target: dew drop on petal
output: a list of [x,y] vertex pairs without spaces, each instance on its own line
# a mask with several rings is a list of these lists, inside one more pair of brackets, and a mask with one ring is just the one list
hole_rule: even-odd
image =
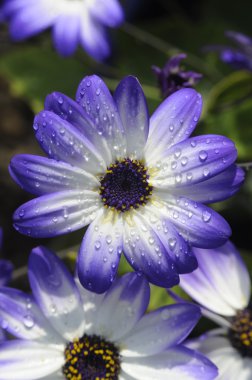
[[24,316],[24,321],[23,319],[24,325],[25,327],[29,329],[31,329],[35,324],[35,323],[34,319],[32,315],[28,314],[29,315]]
[[206,161],[206,160],[208,157],[208,155],[206,151],[202,150],[199,152],[199,160],[202,162]]
[[101,242],[100,241],[96,241],[95,244],[95,249],[98,250],[101,248]]
[[202,216],[203,221],[206,223],[208,223],[211,219],[212,215],[211,212],[207,211],[209,210],[204,210],[206,211],[203,211]]

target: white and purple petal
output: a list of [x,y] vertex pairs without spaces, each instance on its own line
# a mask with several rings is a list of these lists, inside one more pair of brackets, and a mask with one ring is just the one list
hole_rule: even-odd
[[207,359],[202,355],[182,346],[177,346],[156,355],[144,357],[123,358],[121,365],[122,370],[127,374],[136,378],[139,380],[151,380],[155,379],[162,380],[172,380],[176,379],[191,380],[212,380],[216,378],[217,372],[217,368]]
[[14,340],[10,341],[6,341],[0,344],[0,380],[34,380],[44,378],[44,377],[53,373],[61,368],[64,363],[64,353],[63,349],[60,350],[47,344],[42,344],[31,341]]
[[36,303],[34,301],[33,297],[15,289],[3,287],[0,291],[0,314],[1,326],[3,326],[6,331],[19,338],[27,340],[33,340],[50,342],[54,344],[60,345],[64,344],[64,340],[60,337],[47,320]]
[[[177,197],[170,195],[167,201],[160,202],[160,212],[164,214],[164,216],[170,220],[176,228],[181,236],[193,246],[203,248],[215,248],[225,243],[232,233],[230,227],[223,217],[213,210],[202,204],[183,197]],[[156,195],[160,196],[160,192]]]
[[164,287],[170,287],[178,284],[179,278],[177,269],[173,259],[169,255],[164,245],[148,220],[139,212],[135,211],[131,212],[128,220],[126,217],[124,224],[123,248],[126,259],[136,271],[144,274],[150,282],[156,285]]
[[120,25],[123,21],[124,20],[124,16],[123,11],[121,6],[117,0],[93,0],[89,10],[93,17],[100,21],[103,24],[109,27],[116,27]]
[[203,135],[188,139],[177,144],[166,150],[162,159],[162,164],[158,163],[156,164],[158,172],[151,179],[152,185],[159,189],[163,189],[173,191],[185,186],[185,195],[187,186],[194,185],[207,180],[219,174],[228,168],[234,162],[237,157],[237,151],[233,142],[229,139],[223,136],[215,135]]
[[79,85],[76,96],[76,100],[95,123],[99,134],[105,138],[110,149],[111,150],[112,160],[114,160],[125,157],[126,151],[126,143],[125,132],[115,102],[106,85],[99,76],[93,75],[91,76],[86,76]]
[[100,154],[90,141],[85,136],[85,135],[67,121],[56,114],[50,111],[45,110],[36,115],[33,127],[35,131],[36,137],[41,147],[50,158],[66,162],[74,166],[80,167],[85,170],[96,174],[104,171],[106,167],[105,163]]
[[41,309],[54,328],[59,332],[61,336],[70,341],[83,335],[85,325],[83,309],[81,303],[81,298],[73,278],[59,258],[45,247],[38,247],[33,249],[29,259],[28,270],[29,279],[33,294]]
[[[224,200],[230,197],[236,193],[240,188],[244,180],[245,175],[244,170],[234,164],[219,174],[213,177],[202,182],[196,183],[191,183],[192,176],[190,173],[187,177],[189,183],[179,187],[176,185],[176,196],[185,196],[190,199],[198,202],[207,203],[212,203]],[[157,191],[162,199],[169,199],[169,192],[164,188]],[[180,181],[180,175],[178,178]]]
[[120,352],[123,357],[133,357],[154,355],[159,353],[170,347],[181,343],[186,338],[197,323],[201,315],[200,310],[196,305],[183,303],[164,307],[144,315],[130,332],[120,340],[122,348]]
[[196,301],[203,306],[215,313],[226,316],[234,316],[238,310],[246,308],[249,302],[251,291],[251,284],[248,271],[239,253],[231,242],[227,242],[225,245],[213,250],[193,249],[198,260],[199,267],[194,273],[181,276],[181,280],[180,284],[185,291]]
[[96,331],[102,336],[104,336],[113,341],[120,339],[123,341],[122,337],[130,331],[142,317],[146,311],[149,302],[150,294],[150,288],[148,283],[144,276],[141,276],[135,273],[127,273],[116,281],[108,291],[105,296],[99,308],[99,311],[95,318],[95,323]]
[[75,51],[79,42],[80,18],[73,14],[69,13],[67,14],[62,14],[58,16],[54,23],[53,28],[53,37],[55,49],[64,57],[72,55]]
[[79,37],[80,39],[80,43],[87,52],[93,58],[98,61],[102,61],[106,59],[110,55],[111,51],[109,37],[105,28],[97,19],[87,12],[83,12],[80,16],[80,33]]
[[202,105],[202,100],[200,95],[194,89],[183,89],[174,93],[161,103],[150,119],[150,130],[145,152],[145,156],[148,163],[154,164],[164,157],[164,154],[170,146],[187,139],[193,131],[200,117]]
[[14,222],[14,226],[20,233],[34,237],[51,237],[71,232],[79,229],[89,224],[95,219],[97,212],[101,206],[99,193],[88,190],[70,190],[51,194],[47,194],[32,200],[24,204],[15,211],[13,218]]
[[121,81],[115,91],[114,97],[125,130],[127,143],[127,156],[142,160],[143,158],[144,147],[147,140],[149,128],[149,118],[148,109],[144,93],[140,84],[136,78],[132,76],[128,76]]
[[25,154],[19,154],[21,155],[16,155],[11,159],[9,170],[12,177],[21,187],[27,191],[36,195],[41,195],[56,192],[75,189],[76,190],[94,190],[99,188],[99,182],[93,175],[77,167],[71,165],[62,161],[58,161],[44,157],[36,156]]
[[103,293],[110,287],[116,275],[122,251],[122,231],[123,229],[121,217],[114,216],[112,211],[101,210],[94,221],[88,228],[85,234],[79,251],[77,268],[78,266],[78,275],[82,285],[89,290],[98,293]]

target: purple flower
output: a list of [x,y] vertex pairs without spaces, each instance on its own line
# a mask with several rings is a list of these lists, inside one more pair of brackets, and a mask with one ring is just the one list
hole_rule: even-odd
[[184,71],[180,66],[181,60],[185,59],[188,56],[185,54],[178,54],[169,59],[166,64],[162,69],[156,66],[152,67],[153,71],[157,78],[159,86],[161,90],[162,96],[165,98],[173,93],[178,90],[184,88],[193,87],[199,82],[203,75],[192,71]]
[[189,138],[195,127],[200,116],[202,104],[201,96],[194,89],[183,89],[173,94],[162,103],[149,120],[146,102],[142,89],[136,78],[130,76],[123,79],[118,86],[113,98],[103,81],[97,75],[83,78],[78,88],[75,101],[60,93],[53,93],[46,98],[45,109],[36,116],[34,123],[36,138],[49,158],[30,155],[17,155],[11,161],[10,174],[21,187],[39,197],[19,207],[14,214],[14,226],[21,233],[34,237],[51,237],[67,233],[90,225],[86,232],[80,248],[78,259],[78,273],[83,286],[98,293],[106,291],[114,280],[122,251],[128,261],[137,272],[144,273],[150,282],[163,287],[170,287],[179,282],[179,274],[191,272],[198,266],[190,246],[207,248],[222,245],[230,235],[230,227],[222,217],[202,203],[215,202],[229,197],[237,191],[243,181],[244,172],[234,164],[237,154],[234,143],[224,136],[208,135]]
[[82,288],[78,281],[73,279],[65,266],[53,253],[42,247],[32,250],[29,261],[28,274],[33,295],[26,294],[18,290],[5,288],[0,290],[0,317],[5,324],[7,330],[17,338],[0,344],[0,375],[2,379],[28,380],[43,379],[53,380],[74,379],[146,380],[156,379],[213,380],[217,373],[216,367],[202,355],[181,345],[201,316],[198,306],[188,304],[167,306],[145,314],[149,302],[150,290],[149,285],[145,278],[134,273],[129,273],[116,280],[110,289],[103,295],[97,295]]
[[39,33],[49,27],[53,27],[53,37],[55,48],[61,55],[66,56],[73,54],[76,49],[79,42],[91,57],[97,60],[102,60],[108,57],[110,53],[110,45],[106,30],[106,27],[118,27],[123,21],[124,17],[123,12],[118,0],[24,0],[5,0],[3,10],[5,17],[10,24],[10,33],[13,40],[20,41]]
[[219,56],[221,60],[225,63],[229,64],[231,66],[235,69],[243,69],[247,70],[252,71],[252,39],[246,35],[236,32],[232,31],[228,31],[224,34],[237,46],[231,47],[233,46],[220,46],[216,45],[207,47],[205,50],[208,51],[215,51],[219,52]]
[[194,273],[182,275],[180,285],[194,300],[202,306],[202,313],[209,318],[216,322],[221,328],[215,329],[190,343],[189,346],[198,349],[209,357],[219,368],[219,375],[218,380],[248,380],[252,378],[252,309],[250,304],[251,288],[251,284],[248,271],[241,257],[234,246],[230,241],[218,249],[210,250],[193,249],[198,261],[199,267]]

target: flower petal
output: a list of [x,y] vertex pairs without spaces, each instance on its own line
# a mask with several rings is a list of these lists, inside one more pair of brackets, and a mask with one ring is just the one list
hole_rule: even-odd
[[[10,33],[13,40],[18,41],[25,39],[34,35],[42,31],[47,28],[53,24],[57,16],[55,12],[47,10],[49,8],[44,6],[42,1],[34,3],[34,2],[24,4],[24,6],[20,6],[15,13],[12,14],[10,25]],[[4,13],[11,13],[11,8],[5,7]]]
[[181,280],[180,285],[194,300],[208,309],[218,314],[228,316],[232,316],[236,315],[237,310],[241,310],[247,307],[250,299],[251,290],[251,286],[249,274],[247,268],[237,250],[231,242],[227,242],[224,246],[211,250],[193,249],[197,258],[199,266],[197,270],[193,273],[181,276]]
[[160,204],[160,212],[164,214],[174,225],[183,238],[193,246],[203,248],[215,248],[225,243],[231,234],[231,230],[228,224],[223,217],[213,210],[202,204],[183,197],[177,197],[170,195],[169,200]]
[[81,133],[73,126],[68,122],[57,115],[50,111],[42,111],[34,118],[34,128],[36,135],[36,137],[42,148],[49,157],[58,160],[63,161],[95,174],[103,172],[106,166],[100,154],[85,136]]
[[[67,14],[62,14],[57,17],[53,26],[53,33],[54,45],[57,51],[63,56],[67,56],[72,55],[75,51],[77,47],[79,40],[79,31],[80,27],[79,23],[80,19],[76,14],[72,14],[68,12]],[[67,29],[66,27],[67,24]]]
[[173,260],[168,254],[162,242],[147,219],[140,212],[132,211],[128,220],[126,219],[124,226],[123,248],[126,258],[136,271],[144,274],[150,282],[156,285],[164,287],[170,287],[178,284],[179,278],[176,267]]
[[139,159],[143,159],[143,153],[148,135],[149,125],[149,115],[146,100],[141,86],[136,77],[128,76],[122,80],[116,89],[114,96],[119,112],[126,133],[127,145],[127,156]]
[[174,264],[179,274],[182,273],[187,273],[191,272],[196,269],[198,265],[196,258],[193,253],[191,248],[187,242],[181,237],[176,229],[169,219],[165,218],[158,208],[152,206],[146,205],[144,209],[144,215],[146,219],[150,222],[153,229],[161,241],[165,248],[167,253],[173,261]]
[[149,303],[150,293],[150,288],[148,283],[145,278],[134,273],[128,273],[117,280],[116,280],[105,296],[101,305],[100,304],[99,312],[96,317],[95,324],[97,328],[97,333],[113,341],[120,339],[132,329],[145,312]]
[[25,154],[20,154],[13,157],[10,164],[9,170],[12,177],[21,187],[27,191],[36,195],[41,195],[49,193],[75,189],[78,190],[93,190],[99,187],[99,182],[93,175],[79,168],[60,161],[58,161],[44,157],[36,156]]
[[188,138],[193,131],[201,114],[202,102],[201,96],[194,89],[183,89],[174,93],[161,103],[150,119],[150,130],[146,148],[146,157],[148,162],[157,162],[162,158],[165,151],[171,146]]
[[45,109],[52,112],[56,114],[64,120],[71,124],[71,128],[75,129],[89,141],[94,146],[96,150],[104,160],[104,168],[111,163],[112,158],[109,146],[105,137],[100,134],[99,126],[96,122],[96,119],[93,120],[79,104],[75,101],[63,94],[58,92],[54,92],[47,96],[45,102]]
[[91,57],[98,61],[102,61],[106,59],[110,55],[111,51],[109,39],[106,31],[105,27],[88,12],[83,12],[80,16],[81,20],[80,21],[80,40],[83,47]]
[[[225,170],[234,162],[237,157],[237,151],[233,142],[224,136],[212,135],[201,135],[179,143],[167,150],[163,158],[161,167],[151,180],[153,186],[171,191],[174,189],[178,189],[190,185],[197,184],[217,175]],[[160,163],[156,165],[159,167]]]
[[98,293],[103,293],[110,287],[116,275],[122,249],[122,223],[121,218],[113,220],[113,212],[101,210],[97,217],[87,230],[83,239],[79,252],[77,269],[80,281],[83,286],[91,291]]
[[38,247],[33,249],[29,259],[29,271],[28,271],[30,283],[35,298],[47,318],[56,330],[66,339],[70,341],[83,335],[84,327],[84,317],[79,292],[71,275],[61,261],[56,255],[44,247]]
[[123,22],[124,18],[124,16],[122,8],[119,3],[118,0],[93,0],[89,10],[93,17],[100,21],[103,24],[110,27],[114,27],[118,26]]
[[96,333],[96,329],[95,320],[96,316],[99,312],[99,309],[102,302],[106,293],[100,294],[99,294],[89,291],[82,286],[78,278],[76,276],[75,280],[77,287],[81,297],[83,309],[84,310],[85,328],[85,332],[90,334],[94,334]]
[[152,356],[132,358],[124,358],[121,364],[122,370],[128,374],[134,376],[139,380],[151,380],[155,379],[162,380],[173,380],[176,378],[186,380],[212,380],[216,378],[217,372],[217,368],[207,359],[204,356],[197,353],[182,346],[177,346],[159,354]]
[[47,344],[40,344],[36,342],[16,340],[6,341],[0,345],[0,366],[1,370],[0,375],[0,380],[33,380],[42,378],[60,369],[60,368],[64,363],[64,355],[63,351],[54,348]]
[[[238,191],[244,181],[245,174],[243,170],[234,164],[228,168],[221,173],[203,182],[196,183],[190,184],[191,173],[188,177],[190,179],[188,184],[181,187],[176,187],[176,196],[185,196],[189,199],[204,203],[212,203],[216,202],[221,201],[230,197]],[[157,193],[160,191],[160,198],[168,200],[170,195],[168,191],[164,189],[160,189]]]
[[[0,259],[0,287],[6,285],[10,280],[12,275],[13,267],[13,266],[11,262],[7,260],[4,260]],[[1,246],[0,244],[0,248],[1,250]]]
[[111,151],[112,160],[115,160],[119,158],[124,158],[126,154],[126,141],[124,129],[115,103],[113,98],[104,82],[97,76],[94,75],[85,77],[80,84],[77,91],[76,98],[77,101],[85,111],[95,122],[99,134],[105,138]]
[[197,306],[184,303],[163,307],[147,314],[139,321],[126,337],[123,337],[122,342],[122,349],[120,352],[123,357],[144,356],[153,355],[161,352],[168,348],[180,343],[187,337],[198,321],[201,315],[200,310]]
[[1,288],[0,293],[0,303],[1,325],[10,333],[16,337],[29,340],[34,339],[42,341],[50,342],[54,344],[64,344],[64,342],[60,336],[56,332],[41,312],[37,305],[34,301],[32,297],[18,290],[10,288]]
[[32,200],[19,207],[15,212],[13,217],[14,221],[14,226],[20,233],[34,237],[50,237],[70,232],[81,228],[89,224],[95,219],[97,210],[100,208],[99,203],[99,193],[87,190],[81,191],[65,191],[56,193],[48,194]]
[[[209,336],[206,334],[197,339],[192,342],[194,347],[205,355],[217,365],[219,370],[219,380],[239,380],[243,378],[242,373],[243,371],[246,372],[246,364],[249,362],[251,363],[250,359],[243,358],[236,349],[232,346],[230,342],[226,337],[220,336]],[[246,380],[250,380],[251,376],[250,369],[247,373],[249,377],[245,377]],[[248,365],[247,369],[249,369]]]

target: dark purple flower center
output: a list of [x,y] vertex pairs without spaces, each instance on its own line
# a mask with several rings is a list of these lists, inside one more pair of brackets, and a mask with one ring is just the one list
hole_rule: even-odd
[[229,337],[232,344],[242,355],[248,357],[252,357],[252,311],[249,309],[245,309],[238,312],[236,316],[233,319],[232,327],[229,330]]
[[82,338],[76,340],[68,344],[65,350],[65,364],[62,370],[66,379],[75,380],[118,380],[118,376],[120,371],[120,357],[118,348],[113,344],[98,336],[85,334]]
[[152,192],[152,187],[149,183],[149,177],[147,169],[141,161],[126,158],[125,160],[117,161],[108,168],[106,174],[100,181],[101,184],[100,189],[100,196],[105,206],[122,212],[138,208],[142,205],[145,205],[151,196]]

